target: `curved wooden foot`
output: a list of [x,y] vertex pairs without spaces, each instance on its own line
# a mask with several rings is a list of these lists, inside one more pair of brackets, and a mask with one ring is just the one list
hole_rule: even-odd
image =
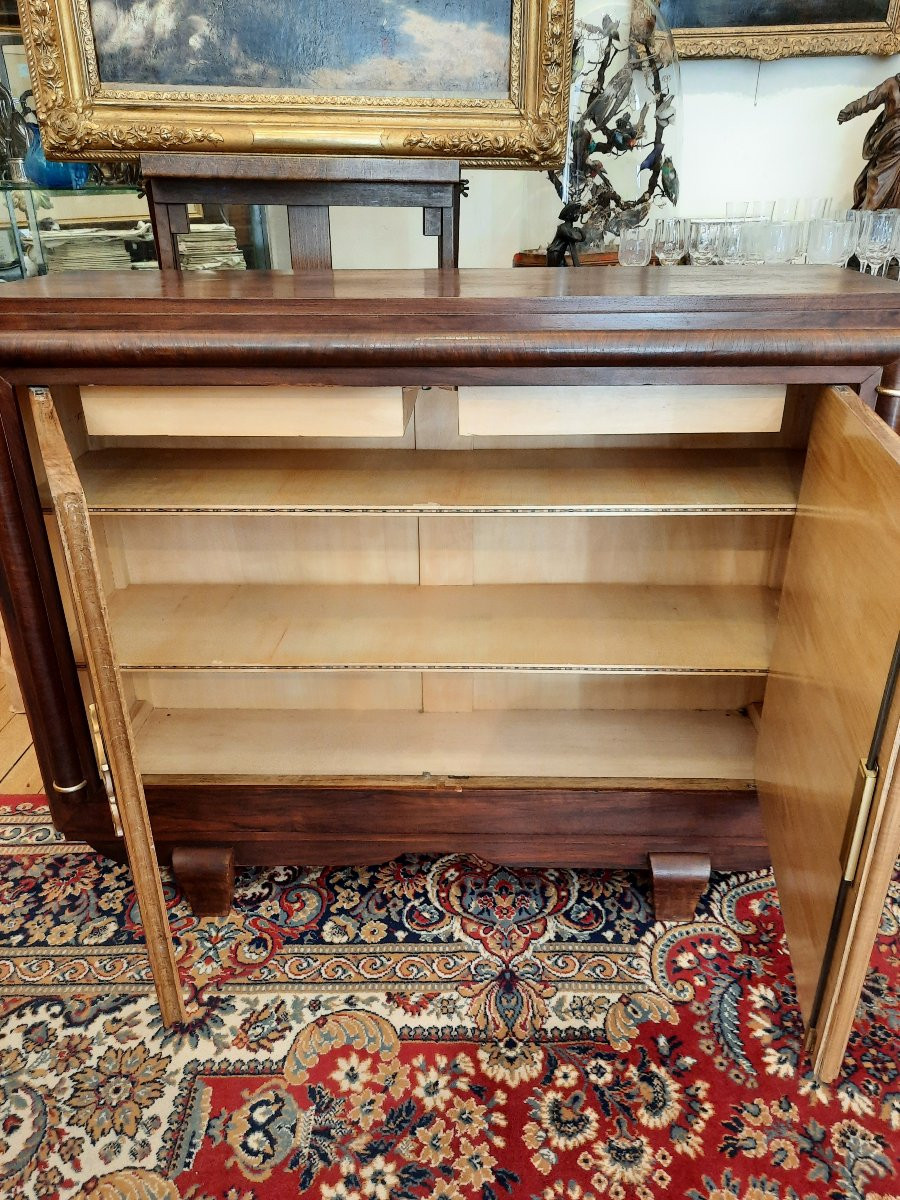
[[196,847],[175,847],[172,852],[172,869],[178,883],[184,892],[196,916],[224,916],[228,914],[232,905],[234,885],[234,851],[232,847]]
[[688,921],[694,918],[699,898],[708,885],[711,867],[709,855],[680,853],[648,855],[652,877],[653,899],[656,919],[664,921]]

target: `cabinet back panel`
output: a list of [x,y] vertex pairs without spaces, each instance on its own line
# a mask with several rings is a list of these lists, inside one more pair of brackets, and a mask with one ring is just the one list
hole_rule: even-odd
[[94,517],[94,528],[102,529],[120,564],[115,583],[120,588],[130,583],[417,583],[419,578],[417,517],[413,516],[350,515],[320,516],[259,516],[152,514],[139,517]]
[[362,514],[267,515],[154,513],[137,516],[95,515],[93,522],[98,543],[105,543],[115,587],[130,583],[251,582],[478,584],[526,582],[547,583],[586,582],[779,586],[792,518],[778,514],[626,516],[585,515],[433,516]]
[[421,557],[420,579],[423,584],[594,582],[672,584],[719,584],[779,586],[784,554],[790,537],[791,517],[770,515],[562,516],[477,516],[420,517],[419,522]]
[[127,672],[125,677],[131,682],[136,696],[157,708],[199,709],[296,710],[393,710],[420,711],[422,704],[422,673],[412,671],[286,672],[260,670],[224,672],[207,671],[169,671]]
[[763,699],[766,681],[764,676],[649,676],[560,674],[518,671],[514,672],[482,672],[466,674],[459,672],[429,672],[421,676],[424,711],[447,712],[514,710],[716,710],[739,709]]

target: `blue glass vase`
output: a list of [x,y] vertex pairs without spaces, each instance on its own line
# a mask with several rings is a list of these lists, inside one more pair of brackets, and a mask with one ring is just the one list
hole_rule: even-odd
[[47,160],[44,154],[40,133],[37,125],[29,125],[31,141],[24,160],[25,171],[29,180],[37,186],[46,189],[74,190],[83,187],[87,182],[90,169],[89,165],[84,163],[52,162]]

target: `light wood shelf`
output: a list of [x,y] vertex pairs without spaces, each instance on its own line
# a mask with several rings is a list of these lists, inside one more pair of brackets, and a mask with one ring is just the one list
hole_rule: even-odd
[[415,670],[517,668],[613,672],[703,672],[764,673],[768,668],[778,593],[763,587],[561,584],[448,586],[159,585],[128,586],[110,594],[109,609],[120,664],[127,669],[204,668],[402,668]]
[[140,726],[137,737],[139,763],[145,778],[199,775],[208,778],[248,776],[264,779],[307,777],[480,777],[531,779],[681,779],[750,782],[753,777],[756,734],[749,719],[734,712],[585,712],[557,711],[444,713],[248,710],[155,709]]
[[779,450],[576,449],[572,450],[382,451],[352,450],[180,450],[135,448],[91,451],[79,458],[78,466],[90,510],[99,513],[185,512],[212,513],[539,513],[627,514],[632,513],[793,513],[796,507],[801,467],[800,456]]

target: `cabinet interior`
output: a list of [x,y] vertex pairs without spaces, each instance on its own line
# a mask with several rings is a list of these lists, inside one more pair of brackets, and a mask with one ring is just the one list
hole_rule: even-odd
[[[52,388],[88,500],[117,653],[133,718],[140,768],[147,779],[439,778],[665,782],[746,786],[753,781],[756,725],[764,696],[778,604],[816,387],[681,387],[527,388],[334,389],[252,389]],[[65,579],[54,521],[45,495],[50,543]],[[75,658],[83,665],[69,604]]]

